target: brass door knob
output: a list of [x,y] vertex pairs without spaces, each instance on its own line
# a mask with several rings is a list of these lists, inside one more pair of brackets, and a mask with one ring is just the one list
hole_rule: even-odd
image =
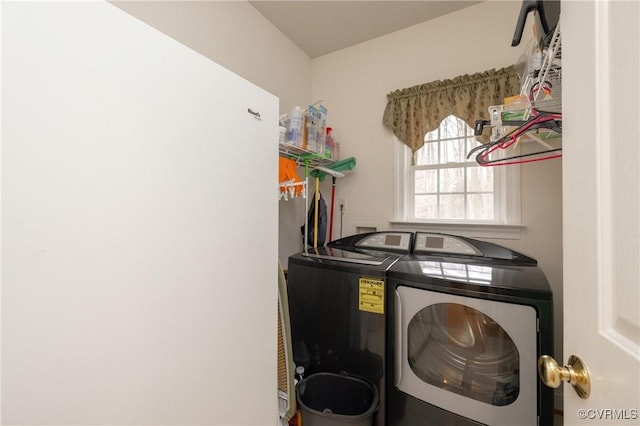
[[539,375],[543,383],[548,387],[555,388],[559,387],[563,380],[570,383],[580,398],[587,399],[590,394],[590,376],[586,365],[581,358],[575,355],[571,355],[568,361],[568,365],[564,367],[560,367],[554,358],[543,354],[538,361],[538,369]]

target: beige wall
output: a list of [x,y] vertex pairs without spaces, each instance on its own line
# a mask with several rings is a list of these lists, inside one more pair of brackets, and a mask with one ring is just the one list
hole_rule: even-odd
[[[120,7],[274,94],[280,98],[280,113],[288,112],[292,107],[322,99],[329,112],[329,120],[341,142],[341,157],[356,156],[358,166],[347,177],[338,179],[336,199],[347,196],[348,209],[344,217],[343,236],[354,234],[356,225],[369,225],[389,230],[393,211],[393,156],[394,138],[390,131],[382,126],[382,115],[386,102],[386,94],[394,90],[432,81],[515,64],[528,37],[526,32],[520,48],[512,48],[510,44],[520,6],[518,2],[489,1],[362,44],[311,60],[246,2],[117,2]],[[494,240],[499,243],[536,258],[550,281],[554,293],[556,359],[562,359],[562,260],[561,161],[553,160],[522,166],[522,221],[526,226],[519,240]],[[280,260],[286,265],[287,256],[300,250],[300,226],[304,221],[304,200],[280,202],[279,247]],[[328,202],[331,192],[328,180],[320,186]],[[340,218],[336,212],[334,235],[339,234]],[[256,226],[270,226],[261,223],[256,218]]]
[[296,46],[246,1],[112,1],[111,3],[246,79],[277,96],[280,100],[280,110],[285,113],[297,104],[308,102],[311,84],[311,59]]

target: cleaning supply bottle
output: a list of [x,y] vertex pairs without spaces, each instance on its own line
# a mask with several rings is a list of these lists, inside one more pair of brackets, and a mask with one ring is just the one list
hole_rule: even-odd
[[325,150],[324,155],[326,158],[333,159],[334,143],[332,132],[332,128],[327,126],[326,131],[325,146]]
[[[317,136],[316,129],[316,120],[315,107],[311,106],[306,112],[304,116],[304,127],[303,148],[309,151],[314,152],[318,152]],[[304,147],[305,141],[306,143],[306,147]]]
[[288,143],[297,146],[302,146],[302,134],[303,126],[302,128],[303,119],[302,110],[299,106],[295,106],[292,110],[289,115],[288,125],[286,135],[286,143]]

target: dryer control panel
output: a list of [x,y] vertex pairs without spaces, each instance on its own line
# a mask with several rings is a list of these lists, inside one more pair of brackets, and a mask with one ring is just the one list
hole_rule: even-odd
[[451,235],[432,233],[422,233],[417,233],[413,252],[416,253],[434,253],[432,252],[474,256],[482,256],[483,254],[480,250],[471,244],[469,242]]
[[471,257],[481,257],[485,259],[490,259],[502,261],[506,261],[510,263],[533,266],[537,265],[537,260],[523,254],[495,244],[467,237],[439,233],[417,232],[415,236],[415,242],[413,249],[413,254],[432,255],[437,255],[441,254],[445,255]]

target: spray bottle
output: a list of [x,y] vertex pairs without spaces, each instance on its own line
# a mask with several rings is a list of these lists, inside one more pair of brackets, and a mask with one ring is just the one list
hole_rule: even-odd
[[334,146],[334,142],[332,132],[332,128],[327,126],[326,130],[325,149],[324,155],[326,158],[333,159]]
[[301,107],[297,106],[293,108],[288,117],[288,125],[286,135],[286,143],[288,143],[297,146],[302,146],[302,125],[303,119]]

